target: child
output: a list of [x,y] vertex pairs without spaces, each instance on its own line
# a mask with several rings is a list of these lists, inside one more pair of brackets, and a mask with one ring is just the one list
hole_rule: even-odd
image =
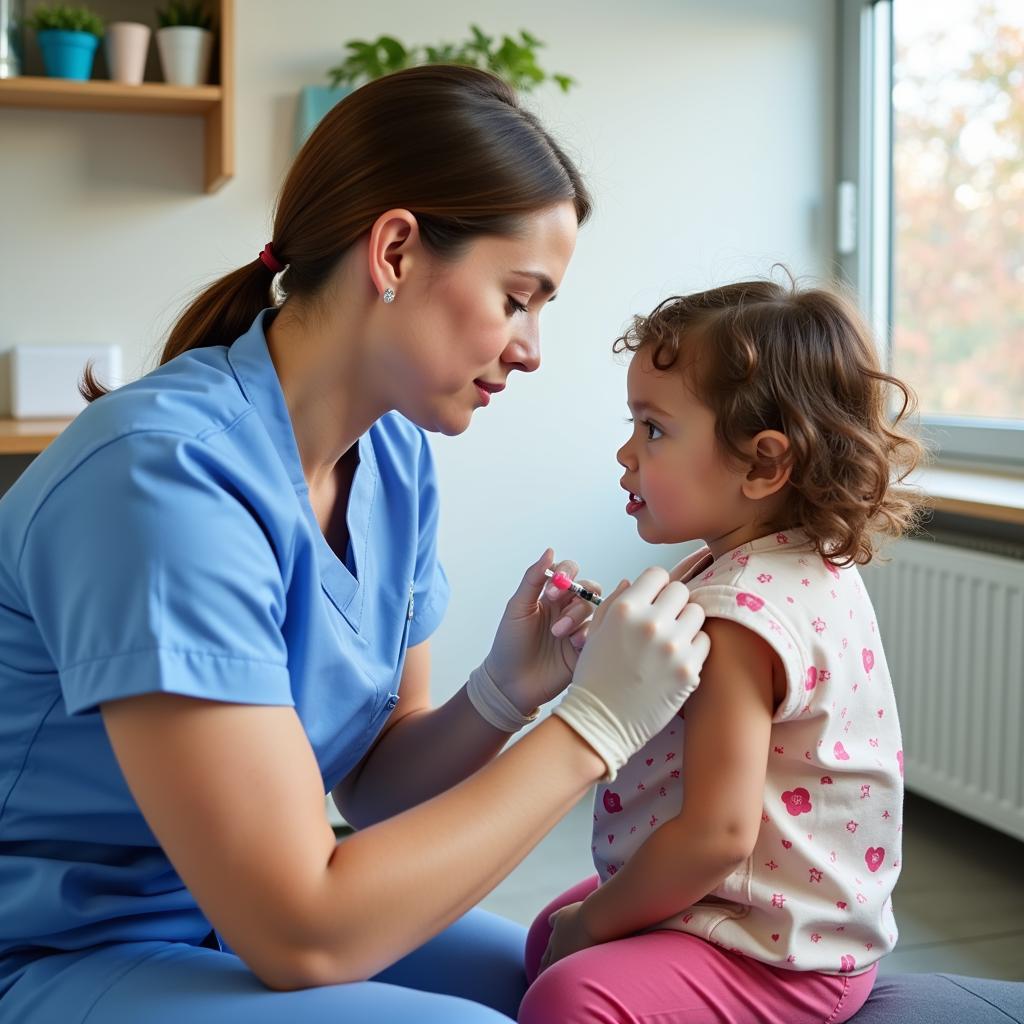
[[[615,343],[634,353],[627,377],[633,432],[618,454],[629,513],[645,541],[666,544],[704,537],[708,558],[684,581],[706,613],[711,649],[697,690],[671,724],[596,792],[592,851],[599,876],[580,883],[545,908],[531,928],[525,957],[531,986],[520,1011],[520,1022],[841,1023],[857,1012],[871,991],[878,961],[897,941],[890,897],[900,868],[903,761],[895,701],[873,610],[856,565],[870,562],[878,535],[899,536],[916,518],[913,499],[891,488],[916,466],[921,446],[898,429],[913,401],[907,386],[880,371],[869,331],[851,306],[832,293],[755,280],[665,301]],[[903,405],[893,424],[886,409],[889,391],[899,391]]]

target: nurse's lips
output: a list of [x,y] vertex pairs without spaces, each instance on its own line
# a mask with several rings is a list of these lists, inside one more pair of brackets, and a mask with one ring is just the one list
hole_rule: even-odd
[[485,408],[489,404],[491,396],[505,389],[505,383],[491,383],[477,379],[473,381],[481,398],[482,404]]

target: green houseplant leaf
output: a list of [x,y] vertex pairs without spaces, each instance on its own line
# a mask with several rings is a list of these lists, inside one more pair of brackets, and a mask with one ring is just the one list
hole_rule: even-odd
[[395,38],[388,36],[380,36],[377,40],[370,42],[355,39],[346,44],[349,54],[343,62],[328,72],[332,79],[332,86],[353,85],[364,80],[371,80],[420,62],[413,52],[409,51]]
[[160,28],[175,27],[195,27],[210,30],[212,26],[212,17],[206,9],[203,0],[191,3],[186,0],[170,0],[166,8],[156,10]]
[[88,8],[58,5],[51,7],[41,6],[34,11],[29,23],[37,32],[51,30],[86,32],[101,38],[104,34],[104,27],[102,19]]
[[422,64],[452,63],[477,67],[492,71],[522,92],[530,91],[550,79],[565,92],[578,83],[572,77],[559,73],[548,74],[538,65],[536,51],[545,44],[529,33],[521,29],[518,39],[505,35],[499,43],[476,25],[470,25],[470,37],[462,42],[443,42],[432,45],[407,47],[392,36],[383,35],[373,41],[353,40],[346,43],[347,55],[342,62],[327,71],[332,86],[355,86],[401,69]]

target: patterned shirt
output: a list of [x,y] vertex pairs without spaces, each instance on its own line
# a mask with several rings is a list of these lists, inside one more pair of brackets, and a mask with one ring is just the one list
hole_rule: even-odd
[[[856,566],[837,569],[811,550],[800,531],[786,531],[745,544],[717,559],[708,570],[687,585],[709,618],[728,618],[755,632],[776,652],[785,670],[785,694],[773,716],[760,830],[752,855],[705,898],[652,927],[682,930],[771,965],[830,973],[860,973],[893,948],[897,934],[890,898],[901,867],[903,753],[895,699],[870,600]],[[683,753],[686,709],[629,761],[613,783],[597,787],[592,851],[602,883],[622,868],[651,832],[680,813],[684,798]]]

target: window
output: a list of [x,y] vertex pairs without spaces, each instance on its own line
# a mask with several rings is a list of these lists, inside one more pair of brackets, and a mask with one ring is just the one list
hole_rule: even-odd
[[[917,390],[923,423],[945,456],[1024,463],[1024,3],[1018,0],[851,0],[842,17],[845,93],[856,85],[857,100],[842,99],[840,173],[856,182],[860,205],[854,258],[845,262],[883,338],[890,367]],[[856,78],[848,69],[856,61]]]

